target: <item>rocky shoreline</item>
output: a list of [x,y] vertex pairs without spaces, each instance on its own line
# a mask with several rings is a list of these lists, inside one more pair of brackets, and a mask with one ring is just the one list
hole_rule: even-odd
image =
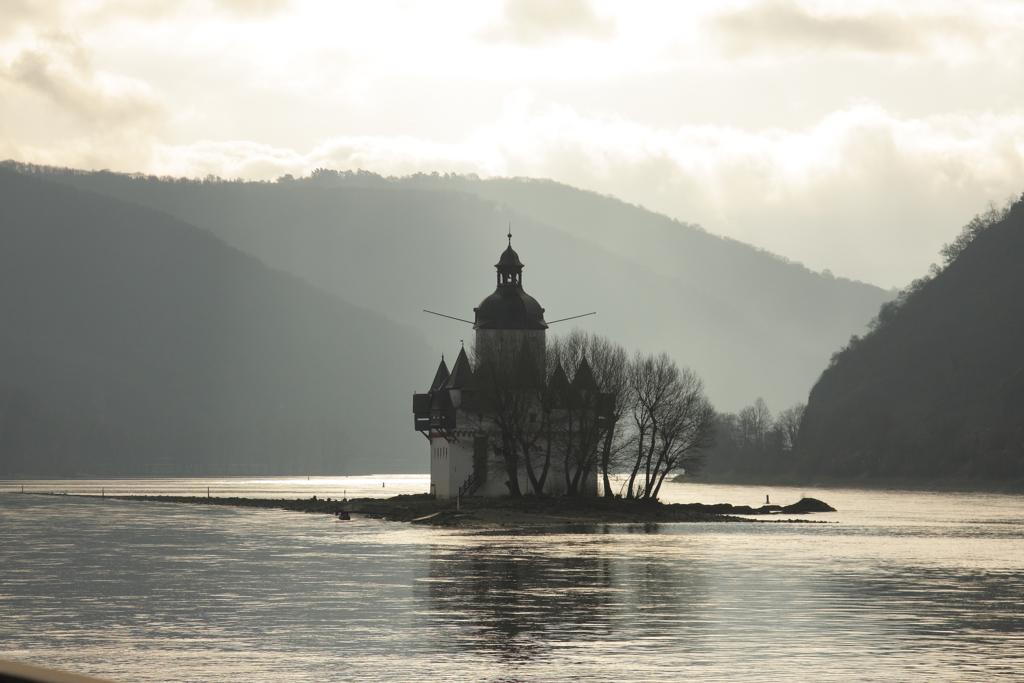
[[653,501],[595,498],[467,498],[458,505],[453,501],[436,499],[427,494],[397,496],[390,498],[364,498],[344,500],[326,498],[294,499],[276,499],[229,497],[125,495],[106,497],[123,500],[277,509],[318,514],[329,514],[343,518],[356,516],[445,527],[470,528],[532,527],[603,523],[740,522],[760,521],[738,516],[800,515],[835,510],[818,499],[806,498],[791,506],[768,505],[757,508],[727,504],[669,504]]

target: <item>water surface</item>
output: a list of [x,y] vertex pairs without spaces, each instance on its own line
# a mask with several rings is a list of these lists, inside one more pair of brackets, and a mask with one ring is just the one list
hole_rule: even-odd
[[[767,492],[777,504],[814,494],[840,508],[838,513],[813,516],[830,524],[713,524],[599,525],[535,533],[459,531],[366,520],[339,523],[324,515],[0,492],[0,656],[128,681],[455,680],[773,680],[990,680],[1024,671],[1024,498],[999,495],[672,485],[664,493],[668,500],[759,504]],[[268,495],[354,495],[349,480],[217,480],[224,488]],[[38,490],[142,488],[168,493],[205,493],[206,480],[142,480],[135,482],[37,482]],[[425,489],[423,476],[366,479],[366,492],[385,482],[387,494]]]

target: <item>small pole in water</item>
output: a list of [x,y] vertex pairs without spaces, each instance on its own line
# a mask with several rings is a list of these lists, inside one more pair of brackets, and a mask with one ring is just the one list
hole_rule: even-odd
[[382,488],[385,488],[385,482],[382,482]]
[[210,489],[211,488],[207,487],[207,497],[210,498]]
[[25,485],[21,485],[21,493],[25,494],[24,486]]
[[770,504],[769,496],[770,495],[766,494],[766,499],[765,504],[768,505]]

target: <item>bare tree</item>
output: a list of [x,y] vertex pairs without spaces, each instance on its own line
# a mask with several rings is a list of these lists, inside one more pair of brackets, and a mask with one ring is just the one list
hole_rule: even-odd
[[781,412],[776,419],[776,427],[781,436],[781,447],[784,452],[792,451],[796,446],[800,427],[807,404],[799,403]]
[[[623,425],[627,410],[628,388],[628,355],[623,347],[600,335],[574,330],[566,337],[554,340],[551,348],[561,366],[573,369],[575,389],[575,403],[564,417],[563,431],[572,440],[566,453],[573,477],[566,480],[569,491],[575,491],[580,481],[584,481],[594,469],[600,472],[606,497],[614,495],[610,480],[610,475],[626,442]],[[580,378],[581,365],[585,376],[589,374],[593,382]]]
[[634,428],[633,443],[635,457],[627,486],[626,497],[648,499],[656,498],[665,479],[670,473],[695,467],[699,462],[704,450],[713,444],[716,415],[704,392],[702,381],[689,369],[680,369],[665,353],[658,356],[636,356],[630,366],[631,413]]
[[554,453],[561,440],[562,413],[569,394],[569,383],[558,357],[557,348],[547,347],[542,360],[536,362],[536,370],[529,370],[538,373],[537,381],[531,382],[525,389],[528,395],[526,404],[527,412],[517,434],[527,477],[534,495],[544,495]]
[[536,495],[544,495],[548,475],[551,470],[552,456],[560,433],[559,426],[560,412],[568,396],[569,383],[564,371],[554,354],[549,350],[546,354],[546,368],[553,368],[545,372],[547,381],[535,398],[536,413],[531,414],[530,429],[523,431],[520,436],[520,443],[523,451],[525,468],[531,487]]
[[602,408],[603,417],[605,421],[603,435],[599,447],[597,462],[601,474],[604,494],[607,498],[614,495],[610,480],[610,474],[626,445],[623,424],[628,408],[628,355],[623,347],[603,337],[591,335],[588,350],[596,380],[604,395],[605,404]]
[[636,355],[628,367],[628,404],[633,430],[631,441],[633,461],[626,487],[627,498],[656,498],[665,479],[671,473],[694,468],[699,464],[705,450],[713,444],[717,416],[704,392],[703,383],[693,371],[679,368],[665,353],[656,356]]
[[758,397],[753,404],[742,409],[737,416],[742,439],[746,447],[764,451],[768,443],[768,438],[773,422],[771,412],[763,398]]
[[574,332],[564,338],[551,340],[543,358],[535,358],[530,346],[524,343],[520,349],[476,348],[477,369],[473,379],[479,396],[479,409],[492,449],[501,456],[511,496],[520,496],[519,471],[525,471],[531,490],[542,496],[553,472],[563,478],[566,495],[584,494],[583,483],[600,472],[606,496],[616,495],[611,485],[611,472],[625,464],[630,472],[625,492],[628,498],[656,498],[666,477],[674,472],[693,469],[712,442],[716,416],[704,392],[702,381],[690,369],[680,369],[668,355],[637,355],[630,361],[622,347],[598,335]]
[[687,367],[680,371],[670,400],[666,405],[666,413],[658,439],[658,458],[645,490],[646,498],[657,498],[665,478],[674,472],[695,470],[701,464],[705,450],[714,444],[716,414],[704,392],[703,383],[697,375]]
[[626,498],[642,497],[637,494],[644,489],[637,486],[637,479],[642,470],[644,485],[649,479],[665,404],[669,399],[669,394],[678,375],[678,369],[665,352],[657,356],[643,356],[637,353],[631,362],[628,373],[635,459],[627,483]]
[[[519,480],[520,465],[524,457],[528,463],[531,451],[544,432],[544,425],[538,418],[541,412],[539,401],[545,383],[543,359],[536,359],[529,344],[525,343],[518,347],[490,345],[478,345],[474,350],[476,365],[474,383],[478,398],[478,411],[489,427],[484,430],[491,447],[501,458],[507,478],[506,484],[512,497],[522,496]],[[527,465],[531,483],[535,483],[531,468]]]
[[594,418],[590,407],[593,402],[593,391],[581,391],[568,380],[560,359],[572,357],[563,345],[554,339],[539,359],[535,347],[525,342],[519,347],[504,346],[478,347],[475,351],[478,369],[476,375],[481,398],[480,411],[491,448],[500,455],[507,475],[510,495],[517,496],[522,494],[517,472],[524,471],[531,490],[535,495],[544,495],[556,460],[562,465],[565,492],[569,494],[578,493],[580,484],[591,469]]

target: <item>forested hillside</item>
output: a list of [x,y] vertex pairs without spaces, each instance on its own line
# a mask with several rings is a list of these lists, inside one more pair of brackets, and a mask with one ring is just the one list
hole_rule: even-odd
[[959,239],[945,249],[946,267],[917,282],[893,302],[883,306],[870,333],[854,340],[834,358],[812,391],[798,436],[798,471],[803,478],[818,476],[848,481],[983,482],[1000,485],[1024,484],[1024,225],[1024,199],[1003,211],[993,211],[969,224]]
[[42,476],[213,473],[323,473],[393,471],[414,467],[422,438],[411,431],[410,400],[415,378],[423,377],[435,361],[417,332],[327,294],[226,245],[210,234],[163,213],[5,169],[0,172],[0,476],[29,475]]
[[[715,405],[733,411],[760,395],[778,407],[806,400],[808,390],[833,351],[854,333],[859,333],[889,294],[875,287],[812,272],[802,266],[617,200],[546,181],[427,175],[390,179],[366,173],[318,172],[306,179],[283,178],[274,183],[202,182],[19,166],[21,171],[155,208],[209,231],[235,247],[338,296],[417,329],[426,337],[433,353],[452,352],[472,333],[468,326],[422,314],[423,307],[466,318],[493,286],[493,264],[504,245],[504,234],[511,221],[515,245],[526,264],[524,287],[546,307],[548,320],[597,309],[599,315],[578,322],[585,329],[604,334],[631,348],[667,352],[702,375]],[[415,388],[416,375],[404,378],[407,390]]]

